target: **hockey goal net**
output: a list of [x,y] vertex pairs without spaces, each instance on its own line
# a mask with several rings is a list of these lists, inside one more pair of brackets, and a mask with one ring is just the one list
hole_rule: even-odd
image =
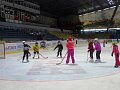
[[5,43],[4,42],[0,42],[0,59],[5,59]]

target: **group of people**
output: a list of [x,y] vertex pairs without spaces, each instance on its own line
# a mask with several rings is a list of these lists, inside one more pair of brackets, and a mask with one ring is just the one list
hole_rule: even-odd
[[[101,55],[101,47],[100,43],[97,38],[93,40],[91,40],[89,41],[88,46],[88,52],[90,53],[89,56],[90,54],[90,58],[89,62],[94,63],[92,62],[96,62],[96,63],[101,62],[100,53]],[[112,51],[111,55],[112,57],[114,53],[115,59],[115,63],[114,67],[117,68],[120,66],[119,55],[120,54],[119,51],[117,43],[113,42],[112,45]],[[96,49],[96,60],[94,61],[93,58],[93,54]],[[103,45],[103,47],[104,47],[104,46]]]
[[[96,38],[93,43],[93,40],[90,40],[88,46],[88,52],[90,52],[90,58],[89,62],[94,62],[93,57],[93,53],[96,49],[96,60],[95,61],[96,63],[101,62],[100,53],[101,55],[101,46],[97,38]],[[70,57],[71,57],[73,65],[75,63],[74,54],[74,42],[73,42],[71,37],[69,37],[66,44],[67,51],[67,55],[66,64],[70,63],[69,62]],[[60,52],[60,57],[62,57],[62,51],[63,47],[61,43],[59,42],[61,41],[59,41],[57,46],[56,46],[54,50],[57,48],[58,48],[57,56],[58,58],[59,54]],[[95,44],[95,49],[94,47]]]
[[[90,54],[90,58],[89,62],[93,63],[93,62],[97,63],[101,62],[101,56],[100,58],[101,50],[101,45],[97,38],[93,40],[89,40],[88,43],[88,51]],[[93,58],[93,54],[96,49],[96,60],[94,62]]]
[[[31,54],[29,50],[31,48],[28,44],[27,45],[25,41],[23,41],[23,56],[22,61],[23,63],[26,56],[26,61],[29,62],[29,56],[31,56]],[[39,60],[39,48],[40,48],[37,41],[36,43],[35,41],[35,45],[33,45],[33,49],[34,53],[33,58],[34,60],[36,53],[37,55]]]
[[[88,51],[90,58],[89,62],[91,63],[95,62],[96,63],[100,63],[101,61],[101,56],[100,58],[101,50],[101,45],[98,39],[97,38],[93,40],[89,40],[88,43]],[[69,64],[70,57],[71,57],[73,65],[74,63],[75,65],[74,52],[74,42],[73,42],[71,37],[69,37],[66,44],[67,51],[64,57],[63,58],[67,55],[66,64]],[[112,51],[111,56],[115,55],[115,65],[114,67],[116,68],[120,66],[119,55],[118,45],[115,43],[113,43],[112,46],[113,47]],[[31,55],[29,51],[29,48],[32,48],[27,44],[26,44],[24,40],[23,43],[23,51],[24,51],[22,63],[23,61],[24,63],[24,59],[26,55],[26,59],[28,63],[29,61],[28,59],[29,55]],[[62,58],[63,45],[62,44],[59,40],[55,48],[54,49],[54,50],[58,48],[57,55],[57,57],[61,56],[59,57]],[[39,59],[39,50],[40,48],[37,41],[36,43],[35,41],[35,45],[33,46],[34,56],[33,54],[33,58],[34,60],[36,53]],[[93,54],[95,50],[96,52],[96,60],[93,59]]]
[[[66,64],[68,64],[71,56],[72,61],[73,65],[75,63],[74,54],[74,42],[73,42],[71,37],[69,37],[66,44],[67,51],[64,57],[63,58],[66,57],[67,54],[67,57]],[[62,59],[62,55],[63,46],[59,40],[58,43],[56,47],[55,46],[54,51],[57,47],[58,49],[57,56],[58,58],[59,54]]]
[[[72,59],[72,63],[74,64],[75,63],[74,54],[74,44],[71,37],[69,38],[68,39],[66,44],[67,50],[68,50],[66,54],[67,54],[67,58],[66,63],[67,65],[69,63],[70,55]],[[32,48],[27,44],[26,44],[24,40],[23,43],[23,53],[24,51],[23,56],[22,62],[24,62],[25,56],[28,63],[30,61],[28,59],[31,54],[30,55],[29,48]],[[59,57],[59,54],[62,59],[62,54],[63,46],[61,42],[59,40],[57,44],[57,45],[54,49],[54,50],[58,48],[57,57]],[[36,53],[39,59],[39,52],[40,46],[39,48],[38,42],[35,42],[35,45],[33,45],[33,51],[34,53],[33,58],[34,60]],[[64,55],[64,57],[65,57],[65,56]]]

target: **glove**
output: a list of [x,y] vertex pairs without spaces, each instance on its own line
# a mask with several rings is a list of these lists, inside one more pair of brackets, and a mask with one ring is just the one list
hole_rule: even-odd
[[113,53],[111,53],[112,58],[113,57]]
[[116,53],[116,56],[119,57],[119,53]]

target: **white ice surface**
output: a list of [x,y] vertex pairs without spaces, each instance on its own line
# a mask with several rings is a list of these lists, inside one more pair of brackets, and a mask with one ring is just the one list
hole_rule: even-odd
[[[21,63],[23,62],[16,60],[22,57],[22,53],[16,54],[18,53],[14,54],[7,55],[7,57],[4,61],[4,59],[0,60],[0,79],[3,80],[11,80],[30,81],[49,81],[68,80],[79,80],[89,78],[106,76],[118,73],[120,73],[120,68],[114,68],[114,62],[115,64],[114,57],[111,57],[111,53],[112,49],[111,47],[110,49],[111,43],[107,44],[106,47],[102,47],[101,57],[101,59],[102,63],[91,63],[87,62],[86,64],[87,56],[87,43],[83,42],[79,42],[76,46],[75,44],[75,61],[76,61],[75,65],[72,65],[71,60],[70,58],[70,63],[67,65],[65,64],[66,58],[64,60],[61,65],[56,65],[56,63],[59,63],[62,59],[56,57],[57,50],[53,51],[54,47],[49,48],[46,50],[42,50],[40,53],[45,56],[49,58],[47,59],[43,59],[41,56],[40,59],[32,59],[32,55],[29,60],[31,62],[27,63]],[[62,45],[64,45],[63,56],[64,56],[67,50],[66,49],[65,44]],[[95,51],[94,53],[94,61],[95,59]],[[102,44],[100,45],[102,46]]]

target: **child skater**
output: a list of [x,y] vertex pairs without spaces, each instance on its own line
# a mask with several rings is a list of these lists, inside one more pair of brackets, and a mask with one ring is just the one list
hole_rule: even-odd
[[91,39],[88,44],[88,52],[90,52],[90,58],[91,60],[88,61],[92,63],[94,62],[93,58],[93,54],[94,50],[93,41]]
[[95,44],[96,56],[96,58],[95,63],[97,63],[101,62],[100,53],[101,55],[101,47],[100,43],[96,37],[94,44]]
[[71,37],[69,37],[66,44],[67,50],[67,57],[66,64],[68,64],[69,62],[70,55],[71,56],[73,65],[75,63],[74,54],[74,44]]
[[55,46],[54,51],[57,47],[58,48],[57,57],[59,56],[59,53],[61,58],[62,58],[62,54],[63,46],[59,40],[58,43],[56,47]]
[[39,58],[39,46],[37,41],[33,47],[34,54],[33,59],[35,58],[36,52],[38,56],[38,60]]
[[115,58],[115,66],[113,67],[118,68],[120,66],[119,55],[118,45],[115,43],[111,44],[113,45],[113,49],[111,55],[112,57],[114,52]]
[[27,44],[26,44],[24,40],[23,43],[23,54],[24,52],[22,62],[24,62],[25,56],[28,63],[30,61],[28,60],[30,55],[31,55],[29,51],[29,48],[32,48]]

